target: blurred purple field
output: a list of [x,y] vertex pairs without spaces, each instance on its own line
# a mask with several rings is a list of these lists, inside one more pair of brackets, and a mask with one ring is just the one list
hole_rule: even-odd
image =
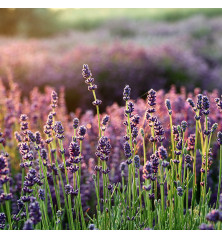
[[7,73],[11,73],[14,80],[18,82],[23,92],[27,95],[34,85],[42,89],[46,85],[50,85],[58,89],[62,84],[66,89],[66,99],[69,110],[74,110],[78,105],[87,109],[88,96],[87,91],[82,84],[82,80],[80,75],[81,65],[87,62],[93,67],[96,80],[102,83],[98,93],[103,98],[105,103],[109,105],[114,101],[120,103],[122,94],[121,90],[125,84],[131,84],[135,97],[143,95],[148,88],[169,90],[171,85],[175,84],[178,90],[180,86],[184,86],[189,90],[199,87],[204,90],[221,89],[221,62],[222,56],[219,50],[221,43],[222,30],[221,26],[222,18],[218,17],[210,19],[196,16],[173,23],[141,21],[124,20],[116,22],[112,20],[95,29],[85,32],[77,31],[69,32],[60,36],[43,39],[21,39],[0,38],[0,75],[4,82],[7,82]]

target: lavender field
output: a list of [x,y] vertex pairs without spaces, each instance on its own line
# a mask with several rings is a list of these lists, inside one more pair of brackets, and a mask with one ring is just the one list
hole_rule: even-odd
[[221,88],[222,62],[221,46],[222,32],[222,15],[210,19],[202,15],[194,15],[189,18],[175,22],[136,20],[112,19],[89,31],[74,30],[45,38],[32,38],[0,36],[0,76],[6,85],[10,73],[14,80],[18,83],[26,97],[35,85],[42,90],[48,84],[57,90],[64,85],[66,89],[66,103],[70,112],[81,106],[84,110],[88,109],[88,103],[90,99],[87,89],[82,83],[81,72],[82,65],[87,63],[93,68],[94,76],[100,84],[97,93],[105,104],[101,107],[104,112],[106,106],[115,102],[122,103],[122,90],[127,83],[131,86],[135,98],[143,96],[149,88],[170,90],[171,85],[175,84],[178,91],[181,86],[185,86],[187,90],[193,90],[196,86],[204,90],[212,90],[216,88]]
[[32,38],[0,36],[0,226],[0,230],[221,230],[222,212],[221,180],[222,176],[222,135],[221,54],[220,50],[222,30],[221,25],[222,19],[220,15],[210,18],[205,15],[196,15],[173,22],[125,19],[105,21],[84,32],[80,30],[67,31],[47,38]]

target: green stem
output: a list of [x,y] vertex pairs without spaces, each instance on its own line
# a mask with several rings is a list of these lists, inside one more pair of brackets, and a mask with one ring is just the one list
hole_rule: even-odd
[[[208,169],[207,171],[208,167],[208,136],[206,136],[205,143],[205,156],[206,154],[205,162],[205,173],[204,188],[203,203],[204,206],[205,204],[206,197],[207,183],[207,173]],[[206,131],[208,130],[208,120],[206,115],[205,117]]]
[[186,212],[188,215],[188,205],[189,191],[189,170],[187,167],[187,182],[186,195]]
[[[12,230],[12,224],[11,217],[10,206],[10,202],[8,200],[4,203],[6,204],[6,209],[7,217],[9,225],[9,229]],[[7,193],[7,191],[6,184],[3,184],[4,193],[8,194]]]
[[[71,197],[72,196],[68,195],[68,201],[69,211],[71,223],[71,227],[73,231],[74,229],[74,224],[73,217],[72,208],[71,201]],[[65,172],[65,175],[67,184],[69,184],[68,174],[67,170],[66,165],[65,155],[63,153],[62,156]],[[62,140],[59,140],[59,143],[61,151],[64,151],[63,144]]]
[[147,161],[146,156],[146,149],[145,140],[145,136],[143,136],[143,148],[144,162],[144,166],[146,163],[146,159]]
[[[161,181],[160,181],[161,197],[161,207],[162,213],[161,218],[162,216],[162,222],[165,223],[165,218],[164,214],[165,210],[164,199],[164,177],[163,168],[161,164],[160,169],[161,176],[160,177]],[[162,162],[161,163],[162,165]]]
[[[80,188],[81,180],[81,164],[79,161],[78,167],[79,165],[78,178],[77,176],[78,191],[79,189],[78,194],[78,199],[80,211],[80,215],[83,229],[84,230],[86,229],[85,220],[82,207],[81,196]],[[82,141],[80,141],[80,156],[81,158],[82,146]]]
[[[192,207],[194,207],[194,205],[196,197],[196,159],[197,151],[198,135],[198,122],[196,119],[196,125],[195,140],[194,156],[193,167],[193,185],[192,200]],[[199,116],[199,112],[198,110],[198,114]]]
[[170,122],[171,136],[171,143],[172,147],[171,145],[172,149],[172,157],[173,161],[175,158],[174,149],[174,145],[173,130],[172,115],[168,116],[170,117]]
[[220,195],[221,183],[222,169],[222,145],[220,145],[220,161],[219,176],[218,191],[217,195],[217,199],[216,208],[220,207],[219,206]]

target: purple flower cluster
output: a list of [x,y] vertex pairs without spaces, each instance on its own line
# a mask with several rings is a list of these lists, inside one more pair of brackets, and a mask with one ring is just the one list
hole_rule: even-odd
[[[14,113],[20,114],[20,131],[18,120],[12,124],[16,130],[15,139],[9,137],[5,130],[0,135],[2,146],[9,148],[14,160],[9,160],[7,153],[0,153],[0,190],[7,184],[6,192],[1,191],[0,201],[6,204],[11,199],[10,206],[13,211],[14,224],[21,219],[25,219],[20,223],[24,229],[38,228],[40,220],[47,220],[48,215],[58,219],[57,228],[61,227],[60,218],[55,211],[70,208],[70,214],[64,213],[65,223],[70,223],[72,217],[77,221],[81,220],[81,223],[77,224],[83,226],[84,214],[89,206],[95,205],[94,195],[98,196],[99,200],[103,190],[103,199],[97,203],[97,207],[102,206],[103,217],[108,217],[112,211],[109,207],[120,197],[115,197],[116,193],[127,194],[127,200],[134,200],[138,192],[142,195],[149,191],[147,198],[153,201],[151,207],[156,206],[159,198],[163,198],[161,208],[166,202],[177,207],[186,193],[188,201],[187,182],[181,183],[183,176],[189,179],[195,157],[197,161],[197,178],[198,182],[207,169],[208,176],[207,187],[211,187],[214,195],[216,190],[212,186],[214,182],[214,177],[210,177],[216,170],[213,164],[217,162],[217,152],[218,146],[214,137],[210,137],[212,144],[207,146],[207,152],[203,153],[198,149],[195,156],[194,153],[196,136],[194,134],[196,125],[200,126],[207,122],[204,139],[218,129],[221,130],[221,119],[218,115],[218,105],[211,102],[217,96],[217,92],[202,95],[196,90],[194,94],[189,94],[188,103],[184,101],[188,96],[183,92],[178,94],[172,89],[167,95],[162,91],[157,92],[152,89],[148,92],[147,101],[140,99],[136,101],[130,100],[131,89],[128,85],[124,89],[123,97],[126,104],[124,109],[115,104],[107,108],[107,114],[94,116],[93,111],[82,112],[77,110],[75,113],[67,114],[66,109],[55,91],[48,99],[42,97],[40,101],[27,100],[23,115],[20,109]],[[222,220],[220,209],[216,209],[207,215],[206,219],[214,223]],[[97,88],[92,85],[92,75],[87,65],[83,66],[83,76],[93,91]],[[137,210],[132,209],[130,216],[125,215],[129,225],[130,223],[137,220]],[[38,105],[38,120],[32,117],[32,111],[27,109],[35,107],[34,102]],[[173,187],[172,202],[166,201],[166,191]],[[217,137],[218,144],[222,146],[222,134],[219,130]],[[40,105],[45,106],[47,100],[50,106],[42,114]],[[172,129],[174,151],[166,138],[170,139]],[[173,117],[174,125],[169,127],[169,115]],[[121,181],[131,186],[126,189],[119,184]],[[177,156],[173,160],[175,165],[170,162],[172,152]],[[165,183],[172,174],[174,178],[170,183]],[[9,180],[9,167],[12,173],[12,180]],[[138,202],[143,206],[144,201],[138,197]],[[18,146],[20,157],[15,156]],[[94,180],[96,185],[95,189],[91,186]],[[193,114],[195,114],[198,121],[194,121]],[[3,215],[1,225],[5,224]],[[199,171],[198,160],[202,167]],[[43,130],[38,126],[42,126],[46,123]],[[21,172],[17,166],[20,162]],[[18,205],[13,208],[17,199]],[[122,162],[125,154],[126,162]],[[126,178],[125,171],[129,171]],[[140,192],[141,188],[147,192]],[[163,107],[165,101],[167,108]],[[80,207],[80,212],[75,208]],[[121,211],[121,216],[126,212]],[[56,121],[60,118],[64,121]],[[193,103],[196,98],[197,104]],[[120,123],[124,122],[125,127]],[[181,178],[176,174],[181,174]],[[176,172],[174,176],[174,167]],[[132,189],[132,198],[130,194]],[[46,210],[42,209],[43,205]]]
[[8,164],[7,160],[8,161],[7,157],[3,156],[5,155],[0,155],[0,184],[2,185],[8,182],[9,180],[9,175],[8,177],[9,171]]

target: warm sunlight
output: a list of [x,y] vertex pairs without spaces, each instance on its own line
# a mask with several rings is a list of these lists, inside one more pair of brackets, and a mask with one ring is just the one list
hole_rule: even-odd
[[46,8],[0,8],[0,220],[0,231],[16,230],[16,235],[19,230],[51,231],[85,230],[104,231],[123,231],[142,230],[150,237],[148,230],[157,231],[164,230],[222,230],[222,196],[221,192],[222,170],[222,9],[218,8]]

